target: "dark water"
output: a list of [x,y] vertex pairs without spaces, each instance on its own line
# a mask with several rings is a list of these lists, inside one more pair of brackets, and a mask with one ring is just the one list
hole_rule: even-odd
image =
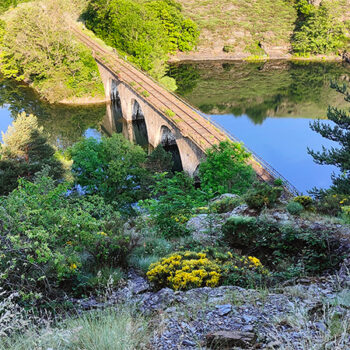
[[[327,187],[331,184],[330,175],[336,169],[332,167],[316,165],[307,153],[307,147],[320,150],[323,145],[327,147],[333,144],[309,129],[309,122],[317,118],[325,119],[328,105],[349,108],[341,96],[329,88],[330,78],[345,82],[350,82],[350,65],[318,63],[301,64],[282,62],[254,63],[237,62],[232,64],[224,63],[212,63],[184,64],[172,67],[170,74],[176,78],[179,86],[178,93],[214,121],[227,130],[270,164],[301,191],[305,192],[313,187]],[[149,148],[145,124],[141,111],[134,105],[134,120],[128,123],[123,119],[120,104],[115,100],[111,105],[83,106],[54,106],[41,101],[33,90],[22,84],[6,79],[0,79],[0,131],[4,132],[20,111],[36,114],[40,123],[50,135],[50,141],[57,147],[66,148],[81,138],[88,136],[99,137],[103,134],[110,135],[114,132],[120,132],[127,138],[147,149]],[[171,140],[165,140],[164,146],[173,152]]]
[[300,191],[305,192],[313,187],[327,187],[331,184],[330,175],[337,169],[331,166],[316,165],[307,152],[307,147],[319,151],[323,147],[338,146],[310,130],[309,123],[318,118],[327,120],[327,107],[331,105],[349,109],[342,96],[330,88],[330,80],[336,80],[347,83],[350,81],[350,65],[338,63],[294,63],[283,61],[274,62],[260,63],[237,62],[233,63],[199,63],[175,65],[171,67],[170,74],[178,80],[178,93],[212,120],[228,131],[271,165],[294,185]]

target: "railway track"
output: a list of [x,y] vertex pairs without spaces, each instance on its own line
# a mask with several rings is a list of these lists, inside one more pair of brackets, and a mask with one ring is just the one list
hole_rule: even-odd
[[[87,45],[93,52],[95,59],[113,74],[119,80],[127,84],[129,88],[132,88],[136,94],[147,101],[153,108],[162,113],[165,117],[179,128],[182,134],[194,141],[197,146],[204,151],[208,148],[224,140],[229,140],[226,135],[208,122],[205,118],[198,114],[191,108],[156,83],[142,72],[138,71],[135,67],[119,58],[116,54],[111,53],[99,45],[93,40],[74,27],[72,29],[79,39]],[[176,116],[168,116],[165,111],[172,111]],[[141,93],[146,90],[147,97]]]

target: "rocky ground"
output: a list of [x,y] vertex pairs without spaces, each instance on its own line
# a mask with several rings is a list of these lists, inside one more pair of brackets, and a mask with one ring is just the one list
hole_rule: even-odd
[[215,288],[199,288],[184,292],[164,288],[159,291],[153,291],[147,281],[133,271],[129,271],[127,284],[122,288],[110,294],[107,301],[100,301],[94,298],[76,301],[81,309],[85,310],[121,304],[127,304],[138,309],[148,316],[154,330],[151,342],[151,348],[160,350],[181,349],[336,349],[350,349],[350,274],[348,268],[350,261],[345,261],[338,275],[314,279],[303,279],[290,286],[286,285],[270,290],[251,290],[233,286],[226,286]]

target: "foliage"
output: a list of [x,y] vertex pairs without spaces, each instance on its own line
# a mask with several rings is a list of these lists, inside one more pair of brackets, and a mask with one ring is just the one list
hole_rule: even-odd
[[75,40],[66,24],[62,19],[64,15],[59,2],[51,0],[47,2],[38,1],[29,3],[15,9],[6,18],[6,30],[1,42],[2,49],[0,57],[1,73],[8,77],[30,81],[40,94],[51,102],[55,102],[74,97],[103,95],[103,87],[98,73],[97,66],[89,51],[81,44]]
[[9,289],[14,289],[22,293],[23,297],[29,293],[41,292],[47,295],[56,293],[58,288],[77,288],[84,274],[103,265],[113,266],[123,263],[128,241],[127,237],[120,236],[120,228],[121,224],[120,215],[104,202],[102,198],[96,196],[88,197],[83,197],[68,195],[69,186],[65,183],[55,185],[54,181],[47,177],[40,177],[33,183],[20,179],[19,187],[1,200],[0,219],[1,225],[0,238],[2,243],[0,249],[0,276],[2,285]]
[[271,207],[277,203],[283,191],[283,187],[279,186],[272,186],[265,182],[256,182],[253,186],[246,194],[244,198],[248,206],[253,209],[260,210],[266,207]]
[[166,173],[156,175],[156,181],[152,191],[152,196],[159,198],[155,199],[149,199],[140,203],[146,209],[150,215],[151,220],[159,232],[166,237],[183,235],[187,233],[186,225],[185,224],[191,216],[194,207],[203,205],[203,196],[199,191],[195,189],[193,179],[184,173],[182,172],[177,172],[172,178],[168,178]]
[[215,200],[210,206],[210,208],[213,212],[218,213],[226,213],[231,211],[241,204],[242,200],[240,197],[226,197],[220,200]]
[[253,182],[255,174],[251,166],[246,163],[250,156],[250,155],[240,143],[235,143],[228,141],[222,141],[219,145],[215,145],[206,151],[206,159],[199,165],[199,175],[201,182],[201,188],[206,192],[215,194],[232,193],[240,195],[246,192]]
[[312,209],[314,203],[313,199],[309,196],[304,196],[305,195],[301,196],[297,196],[293,198],[293,201],[302,205],[304,209],[308,210]]
[[161,144],[157,146],[147,158],[145,165],[146,168],[153,174],[155,173],[170,172],[173,166],[173,162],[171,153],[164,150],[164,149]]
[[342,216],[343,218],[346,223],[350,224],[350,206],[344,206],[340,209],[342,209]]
[[47,167],[49,175],[57,179],[61,178],[63,174],[63,168],[61,162],[54,157],[55,151],[48,143],[42,128],[38,126],[38,122],[36,117],[32,115],[27,115],[23,111],[13,123],[13,125],[8,128],[7,132],[2,134],[3,142],[1,146],[0,153],[1,158],[0,161],[0,194],[6,194],[12,191],[17,185],[18,178],[32,179],[36,173]]
[[317,192],[318,196],[320,193],[320,197],[316,202],[316,208],[317,212],[318,212],[325,215],[336,216],[340,214],[342,210],[342,206],[345,206],[350,204],[350,197],[347,195],[337,194],[333,194],[329,191],[323,191],[321,192]]
[[184,18],[178,5],[173,0],[156,0],[146,1],[124,0],[92,0],[83,16],[87,27],[92,30],[108,44],[130,55],[131,60],[144,70],[149,71],[151,75],[158,79],[162,78],[166,72],[165,65],[169,53],[177,50],[188,51],[193,48],[197,40],[199,34],[196,25],[191,20]]
[[298,202],[292,201],[287,204],[286,208],[289,213],[293,215],[300,215],[304,210],[304,209],[303,205]]
[[162,259],[158,262],[151,265],[147,275],[148,279],[157,288],[169,287],[175,290],[183,290],[205,286],[214,287],[218,285],[221,276],[219,266],[214,262],[207,258],[205,253],[179,252]]
[[145,153],[140,146],[134,145],[120,134],[115,133],[110,138],[104,137],[99,141],[93,138],[87,138],[73,145],[68,151],[69,155],[73,160],[72,171],[77,183],[82,186],[85,192],[91,194],[98,194],[102,196],[109,202],[115,201],[121,205],[134,203],[145,196],[145,187],[143,183],[148,173],[142,166],[146,159]]
[[257,219],[252,217],[232,217],[224,224],[222,229],[226,240],[229,244],[231,248],[240,249],[245,255],[254,255],[271,268],[280,272],[289,267],[293,266],[295,270],[294,274],[307,273],[318,273],[333,268],[337,267],[344,257],[337,251],[341,244],[336,238],[332,238],[332,233],[323,228],[312,230],[309,228],[303,229],[277,223],[261,218]]
[[131,308],[112,308],[101,310],[88,312],[68,317],[62,321],[49,323],[40,329],[33,321],[30,329],[20,336],[16,335],[0,338],[0,350],[6,350],[48,349],[73,350],[79,350],[83,349],[88,350],[119,350],[144,349],[148,347],[150,329],[149,324],[142,314],[137,313]]
[[[312,156],[317,164],[333,165],[339,168],[340,172],[340,175],[333,174],[332,177],[333,184],[331,187],[331,192],[347,195],[350,195],[350,115],[344,108],[344,110],[329,106],[327,115],[329,120],[331,120],[334,124],[332,125],[328,123],[322,123],[318,119],[310,125],[311,129],[319,134],[323,137],[339,143],[340,148],[335,148],[333,147],[328,150],[323,146],[322,152],[319,152],[308,149],[308,153]],[[344,100],[350,103],[350,94],[347,90],[346,85],[340,86],[333,82],[330,86],[337,91],[344,95]]]
[[299,14],[299,20],[296,31],[294,33],[292,43],[294,52],[300,55],[317,54],[329,54],[344,46],[346,40],[344,23],[331,13],[329,6],[325,4],[321,4],[318,8],[304,0],[299,0],[297,3],[297,7]]

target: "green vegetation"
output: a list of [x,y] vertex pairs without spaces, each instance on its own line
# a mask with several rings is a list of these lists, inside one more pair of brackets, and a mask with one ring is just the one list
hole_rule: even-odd
[[[350,196],[350,119],[350,115],[346,109],[340,109],[333,107],[329,107],[327,115],[329,120],[333,121],[336,125],[332,126],[321,122],[317,119],[311,126],[312,130],[317,132],[324,137],[331,140],[339,143],[340,148],[331,148],[329,151],[323,148],[322,152],[316,152],[309,149],[308,151],[312,156],[316,163],[334,165],[338,167],[341,175],[332,175],[333,185],[330,189],[330,193]],[[346,102],[350,103],[350,95],[345,84],[341,87],[333,82],[332,87],[337,91],[343,95]],[[321,196],[325,193],[321,191]]]
[[254,180],[255,174],[251,166],[245,163],[250,156],[241,144],[227,141],[214,146],[206,152],[206,160],[200,164],[199,171],[202,189],[208,193],[219,194],[228,193],[241,194],[245,193],[252,184]]
[[303,205],[297,202],[294,201],[290,201],[286,207],[286,208],[289,213],[293,215],[300,215],[304,210],[304,209]]
[[312,54],[326,54],[333,53],[337,50],[345,47],[347,41],[345,24],[339,18],[341,10],[340,6],[340,1],[333,2],[327,1],[322,1],[319,7],[311,4],[306,0],[296,0],[296,6],[298,13],[298,20],[292,43],[295,54],[304,56]]
[[58,179],[62,177],[64,171],[63,166],[54,156],[55,150],[49,144],[46,136],[43,131],[43,129],[38,126],[37,117],[23,113],[18,115],[12,126],[11,125],[6,133],[2,135],[3,141],[0,150],[0,195],[7,194],[17,187],[18,178],[25,178],[29,180],[33,179],[36,173],[44,169],[48,169],[48,174],[54,178]]
[[[26,333],[20,337],[15,335],[0,338],[0,350],[6,350],[50,349],[71,350],[79,350],[83,349],[88,350],[126,350],[147,348],[149,340],[150,327],[147,323],[147,319],[142,314],[134,312],[130,309],[125,308],[116,310],[114,308],[101,311],[97,311],[86,313],[77,317],[71,317],[54,325],[47,326],[39,331],[33,319],[30,327]],[[18,318],[18,314],[13,316]]]
[[52,1],[46,2],[36,1],[17,7],[4,17],[5,23],[5,30],[0,39],[2,48],[0,57],[1,73],[6,77],[10,77],[31,82],[41,96],[52,102],[82,97],[103,97],[103,87],[98,73],[97,66],[88,49],[74,39],[66,23],[62,20],[64,13],[60,2]]
[[177,50],[184,51],[188,51],[194,48],[199,34],[196,26],[191,20],[187,19],[182,15],[180,6],[174,0],[158,0],[146,1],[124,0],[92,0],[83,16],[87,27],[93,31],[109,45],[116,48],[125,54],[129,54],[130,60],[146,71],[166,85],[175,85],[168,81],[169,78],[164,79],[166,72],[166,63],[169,53],[173,53]]

